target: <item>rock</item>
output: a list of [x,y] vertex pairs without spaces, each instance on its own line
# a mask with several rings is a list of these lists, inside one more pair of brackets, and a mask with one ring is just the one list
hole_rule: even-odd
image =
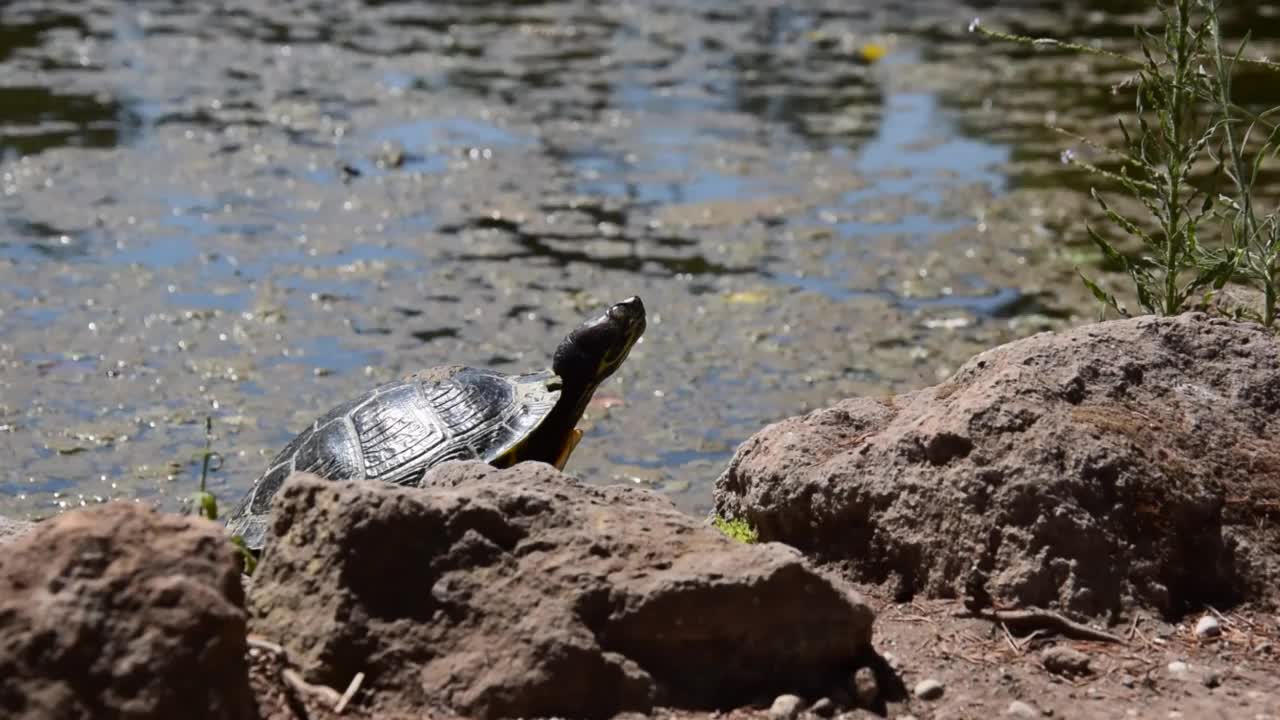
[[864,708],[870,708],[874,707],[879,696],[878,682],[873,670],[868,667],[862,667],[855,671],[853,678],[854,693],[859,707]]
[[1189,671],[1189,666],[1186,662],[1180,661],[1173,661],[1167,664],[1167,669],[1170,674],[1177,676],[1185,676]]
[[1204,639],[1216,637],[1221,634],[1221,625],[1215,616],[1207,615],[1200,618],[1195,627],[1195,633],[1198,638]]
[[940,681],[930,678],[921,680],[914,686],[913,693],[916,698],[924,700],[935,700],[941,698],[944,693],[945,687]]
[[879,584],[896,596],[963,597],[976,590],[1011,606],[1056,608],[1100,618],[1137,603],[1171,615],[1226,598],[1253,599],[1266,606],[1280,601],[1280,524],[1255,522],[1259,511],[1280,499],[1269,458],[1280,457],[1280,340],[1259,326],[1195,313],[1166,318],[1145,317],[1101,323],[1030,337],[978,354],[941,385],[892,398],[856,398],[769,426],[742,444],[714,490],[717,514],[748,520],[762,539],[786,542],[822,560],[842,564],[861,582]]
[[891,652],[882,652],[881,657],[890,668],[896,671],[901,671],[903,667],[902,662],[897,656],[897,655]]
[[799,716],[804,707],[804,702],[800,697],[793,694],[785,694],[777,697],[773,702],[768,712],[769,716],[772,720],[793,720]]
[[1089,674],[1091,661],[1087,654],[1067,646],[1053,646],[1046,649],[1041,656],[1042,665],[1049,672],[1056,675],[1073,676],[1081,676]]
[[27,521],[15,520],[0,516],[0,545],[14,540],[34,528],[35,524]]
[[1218,687],[1221,683],[1221,675],[1217,672],[1212,670],[1208,670],[1201,676],[1201,681],[1204,686],[1211,689]]
[[344,688],[356,672],[364,672],[370,693],[378,714],[418,714],[437,709],[474,717],[607,716],[626,711],[648,711],[658,697],[667,705],[698,707],[742,705],[760,693],[817,692],[841,683],[853,658],[869,649],[873,613],[852,587],[811,567],[797,551],[781,544],[739,544],[679,511],[662,495],[638,488],[586,486],[540,463],[524,463],[505,471],[476,462],[448,463],[429,472],[418,489],[371,483],[334,483],[307,477],[291,478],[276,499],[269,543],[254,578],[252,628],[284,643],[309,680]]
[[836,711],[836,705],[829,697],[823,697],[818,700],[809,708],[809,712],[816,716],[825,718],[834,715]]
[[1009,705],[1005,712],[1006,716],[1018,718],[1039,718],[1042,714],[1037,708],[1027,703],[1017,700],[1013,700]]
[[246,623],[238,557],[221,527],[201,519],[162,513],[134,503],[112,503],[91,509],[70,512],[39,524],[8,544],[0,555],[0,715],[8,719],[89,717],[246,719],[254,714],[246,660]]

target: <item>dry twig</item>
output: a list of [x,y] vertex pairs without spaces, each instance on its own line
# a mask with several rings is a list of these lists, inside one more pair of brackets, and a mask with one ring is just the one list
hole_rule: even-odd
[[[345,692],[341,693],[327,686],[308,682],[294,669],[287,667],[281,667],[279,677],[297,701],[301,703],[303,696],[308,696],[324,704],[332,706],[336,714],[342,714],[360,689],[365,677],[363,672],[356,673]],[[248,647],[269,653],[275,656],[286,666],[290,661],[286,649],[281,645],[257,636],[248,636],[247,641]],[[303,711],[306,706],[298,705]]]
[[1039,630],[1056,632],[1061,635],[1076,639],[1125,644],[1125,640],[1118,636],[1071,620],[1055,612],[1037,609],[1023,610],[1005,610],[984,609],[970,612],[975,616],[1011,626],[1031,627]]
[[247,639],[247,645],[251,648],[257,649],[282,657],[287,658],[287,652],[281,645],[256,636],[249,636]]
[[327,686],[310,683],[303,679],[298,672],[290,668],[286,668],[281,671],[281,676],[289,688],[302,695],[308,695],[330,706],[335,706],[342,701],[342,694]]
[[357,672],[346,690],[334,708],[335,714],[342,714],[351,700],[358,691],[364,679],[364,672]]

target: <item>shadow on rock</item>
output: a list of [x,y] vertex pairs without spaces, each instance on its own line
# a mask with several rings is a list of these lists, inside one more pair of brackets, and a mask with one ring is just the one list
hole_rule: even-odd
[[778,544],[742,545],[680,512],[665,498],[638,488],[585,486],[543,464],[525,463],[504,471],[479,463],[448,463],[429,471],[422,488],[330,482],[306,476],[293,476],[277,496],[269,542],[253,582],[251,625],[256,632],[281,641],[309,679],[341,687],[357,672],[365,672],[375,712],[442,710],[480,717],[542,716],[605,717],[624,711],[647,711],[657,704],[697,708],[740,706],[763,693],[820,693],[829,683],[846,682],[854,660],[869,649],[873,613],[851,587],[812,568],[794,549]]
[[974,590],[1004,604],[1060,608],[1089,616],[1107,616],[1139,604],[1173,616],[1199,606],[1247,599],[1274,604],[1280,575],[1280,525],[1258,521],[1280,504],[1280,341],[1261,327],[1200,315],[1109,322],[1025,339],[977,355],[939,386],[885,400],[859,398],[772,425],[745,442],[716,484],[716,512],[752,522],[763,540],[783,541],[845,568],[859,581],[883,584],[898,597],[958,597]]

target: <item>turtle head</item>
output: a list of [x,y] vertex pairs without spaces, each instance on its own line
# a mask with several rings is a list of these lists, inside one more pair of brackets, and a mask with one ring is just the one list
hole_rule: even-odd
[[584,324],[569,334],[559,345],[554,355],[552,370],[567,383],[583,383],[592,388],[616,371],[647,327],[644,305],[639,297],[632,297],[613,305],[601,316]]

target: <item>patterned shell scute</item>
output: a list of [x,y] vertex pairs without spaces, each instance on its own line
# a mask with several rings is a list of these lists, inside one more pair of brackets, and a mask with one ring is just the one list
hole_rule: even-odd
[[425,406],[421,390],[417,383],[402,383],[377,392],[370,401],[359,407],[351,414],[351,422],[359,439],[359,447],[364,460],[364,476],[369,479],[394,481],[402,470],[439,448],[448,437],[443,427],[432,419],[431,409]]

